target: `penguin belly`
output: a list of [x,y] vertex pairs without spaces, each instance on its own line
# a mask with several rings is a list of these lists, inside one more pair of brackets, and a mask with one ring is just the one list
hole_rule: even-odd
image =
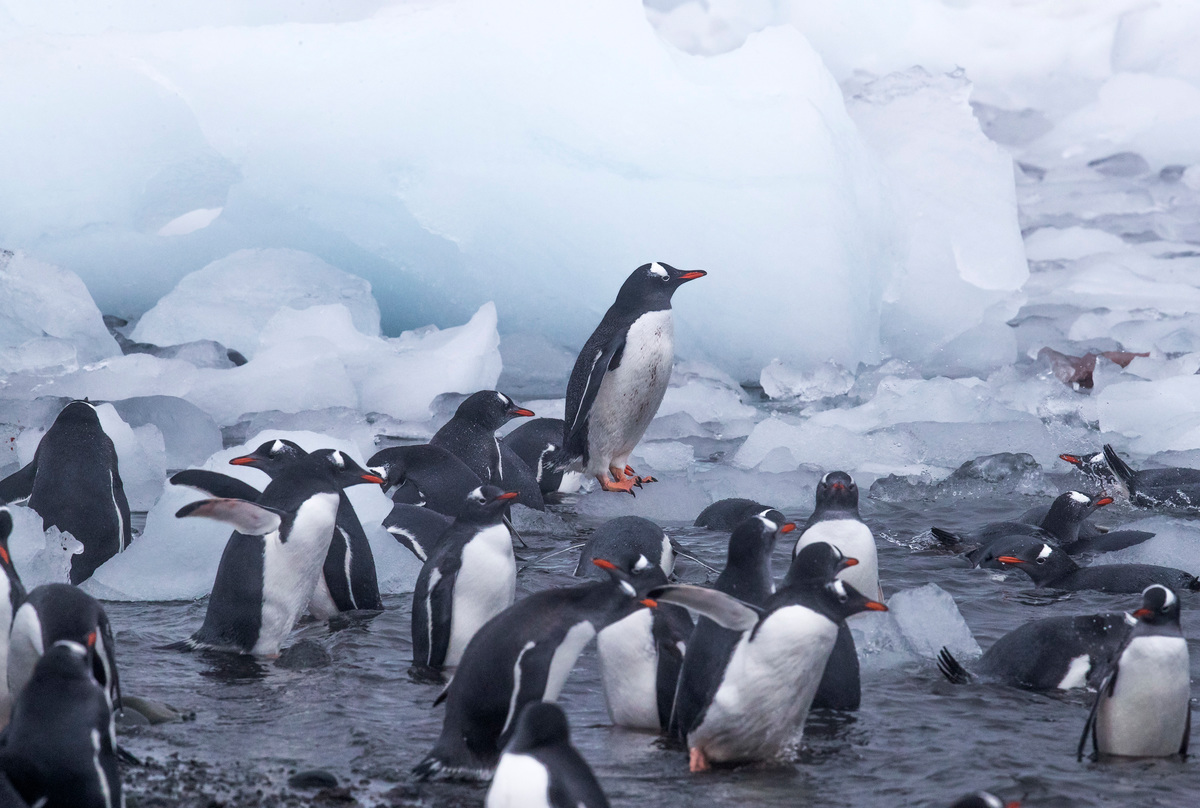
[[308,605],[308,611],[314,619],[323,621],[328,620],[338,614],[339,610],[330,592],[325,576],[324,569],[319,576],[312,596]]
[[501,756],[486,797],[485,808],[551,808],[549,797],[549,774],[546,766],[531,755],[506,753]]
[[805,546],[821,540],[835,547],[848,557],[858,559],[858,564],[842,570],[837,576],[871,599],[881,594],[878,577],[878,563],[876,543],[870,527],[855,518],[820,521],[808,528],[799,539],[793,553],[793,557]]
[[277,656],[283,642],[290,633],[297,619],[312,599],[333,534],[339,500],[337,493],[321,493],[312,496],[298,508],[287,541],[281,541],[278,532],[264,537],[262,619],[258,638],[251,650],[252,655]]
[[746,632],[735,649],[720,685],[700,724],[687,736],[688,747],[700,749],[709,761],[714,763],[760,760],[776,756],[792,737],[799,737],[837,635],[837,625],[823,616],[799,604],[780,608],[763,620],[754,632]]
[[22,688],[32,677],[34,668],[44,652],[44,636],[40,616],[32,604],[26,603],[19,607],[13,620],[8,641],[7,665],[5,671],[12,698],[16,698]]
[[657,702],[658,653],[653,631],[653,615],[650,609],[642,609],[607,627],[598,634],[597,641],[604,692],[610,717],[614,725],[656,731],[661,728]]
[[463,546],[461,565],[454,582],[449,643],[444,664],[447,668],[457,666],[469,642],[483,625],[514,603],[516,570],[511,536],[506,526],[502,524],[485,528]]
[[588,418],[588,457],[585,472],[590,475],[607,474],[610,467],[622,468],[657,412],[667,389],[673,365],[673,322],[670,309],[645,313],[630,326],[618,367],[605,373]]
[[1111,696],[1102,694],[1096,721],[1097,748],[1101,754],[1133,757],[1170,756],[1180,752],[1187,725],[1190,693],[1189,659],[1186,642],[1182,637],[1145,636],[1132,639],[1120,657],[1116,682]]

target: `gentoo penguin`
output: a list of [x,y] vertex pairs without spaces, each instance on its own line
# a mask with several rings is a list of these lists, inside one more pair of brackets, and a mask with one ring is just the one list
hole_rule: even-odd
[[845,556],[857,559],[858,564],[844,570],[839,576],[860,591],[872,597],[882,597],[882,591],[879,584],[877,550],[872,530],[861,520],[858,509],[859,497],[858,487],[849,474],[839,471],[831,471],[823,477],[816,487],[815,508],[798,537],[792,554],[793,559],[805,545],[820,541],[836,546]]
[[553,464],[553,459],[562,448],[564,425],[563,419],[551,418],[535,418],[518,427],[501,439],[501,447],[510,449],[518,455],[534,474],[545,501],[558,501],[562,495],[573,493],[579,489],[582,476],[579,471],[564,471]]
[[1190,733],[1190,666],[1187,644],[1181,631],[1179,598],[1169,587],[1155,584],[1146,588],[1142,595],[1142,606],[1130,615],[1137,621],[1105,672],[1079,743],[1077,754],[1081,760],[1090,734],[1094,752],[1098,756],[1152,757],[1187,753]]
[[[354,508],[345,492],[341,490],[334,536],[324,562],[321,577],[309,607],[310,613],[319,620],[325,620],[341,612],[361,610],[383,610],[383,604],[379,592],[374,557],[368,539]],[[230,459],[229,464],[259,469],[273,479],[284,468],[308,453],[291,440],[266,441],[249,454]]]
[[4,571],[0,578],[0,726],[7,722],[12,696],[9,690],[7,679],[10,634],[13,618],[27,594],[13,565],[8,546],[8,539],[13,527],[13,520],[7,508],[0,508],[0,567]]
[[191,638],[172,647],[224,651],[275,657],[300,614],[312,599],[334,532],[342,487],[365,482],[382,484],[384,479],[367,471],[338,450],[318,450],[283,467],[255,501],[231,498],[206,499],[186,505],[175,514],[179,518],[201,516],[232,524],[236,528],[222,555],[203,625]]
[[731,530],[746,519],[771,507],[749,499],[739,498],[726,498],[713,503],[703,509],[694,522],[694,526],[706,528],[712,530]]
[[418,576],[413,596],[412,624],[413,666],[421,673],[441,671],[445,667],[457,666],[467,645],[478,630],[492,618],[512,605],[515,595],[516,570],[511,535],[503,520],[505,509],[519,494],[488,485],[477,488],[467,496],[458,516],[439,542]]
[[[690,767],[693,772],[708,770],[712,764],[751,762],[775,757],[789,741],[801,735],[814,696],[838,634],[839,623],[864,610],[887,611],[887,607],[864,596],[843,580],[831,579],[821,584],[799,578],[786,581],[761,609],[712,589],[685,585],[669,585],[649,591],[648,600],[672,602],[692,609],[739,633],[739,639],[708,707],[686,734]],[[801,552],[820,551],[818,545],[810,545]]]
[[1135,593],[1152,584],[1160,584],[1179,589],[1200,590],[1200,583],[1195,576],[1180,570],[1161,566],[1138,564],[1109,564],[1081,567],[1061,550],[1032,538],[1014,538],[1010,544],[997,548],[997,552],[1004,552],[995,558],[1001,564],[1019,569],[1029,575],[1036,587],[1071,591],[1094,590],[1111,593]]
[[1181,467],[1135,471],[1119,457],[1111,445],[1105,444],[1103,448],[1105,459],[1119,481],[1128,492],[1131,503],[1145,507],[1165,506],[1195,509],[1200,509],[1200,470]]
[[969,671],[944,647],[939,651],[938,668],[948,680],[960,684],[970,682],[975,676],[1034,691],[1065,690],[1096,685],[1096,672],[1118,651],[1130,629],[1123,613],[1107,613],[1093,615],[1052,617],[1024,624],[998,639]]
[[657,261],[637,268],[624,282],[615,301],[585,344],[576,361],[568,384],[562,448],[555,465],[596,477],[604,490],[633,492],[633,487],[649,480],[627,472],[627,460],[659,408],[668,386],[674,359],[674,334],[671,307],[671,296],[682,283],[706,276],[704,271],[682,271]]
[[1060,459],[1071,464],[1093,482],[1103,488],[1107,488],[1113,483],[1117,482],[1116,477],[1105,458],[1103,451],[1091,454],[1075,453],[1066,453],[1058,455]]
[[[540,510],[545,510],[540,488],[532,471],[513,451],[504,447],[494,432],[516,417],[532,417],[534,412],[516,405],[509,396],[494,390],[483,390],[472,394],[461,403],[452,418],[438,430],[430,440],[429,444],[449,451],[461,460],[483,483],[521,492],[518,503]],[[512,484],[524,483],[524,490]]]
[[[658,732],[667,728],[686,645],[695,626],[685,608],[663,603],[662,608],[639,610],[601,630],[596,639],[605,698],[611,720],[615,725]],[[592,562],[597,558],[606,559],[631,576],[656,565],[669,578],[673,571],[676,556],[671,541],[659,526],[641,517],[620,517],[609,521],[596,530],[583,549],[576,575],[592,572],[602,574]]]
[[991,793],[983,791],[977,791],[959,798],[949,808],[1020,808],[1020,804],[1017,800],[1006,803]]
[[570,742],[567,719],[561,708],[550,702],[532,702],[525,707],[517,720],[516,728],[500,759],[486,797],[485,808],[608,808],[609,803],[590,767]]
[[[668,735],[676,741],[684,741],[688,731],[698,723],[711,701],[733,652],[741,635],[702,615],[686,645],[668,728]],[[796,528],[777,511],[767,510],[746,520],[737,526],[730,537],[726,566],[713,584],[717,591],[756,606],[762,605],[776,591],[771,570],[771,557],[777,537]]]
[[441,777],[485,780],[496,765],[503,747],[515,729],[515,720],[527,703],[556,700],[580,652],[602,629],[640,607],[646,590],[666,582],[661,570],[653,566],[631,577],[603,558],[594,562],[609,572],[610,580],[540,591],[520,600],[484,625],[468,645],[457,670],[438,702],[445,700],[446,710],[442,731],[432,751],[413,769],[418,779]]
[[15,702],[11,721],[6,729],[0,749],[0,768],[26,803],[47,808],[117,808],[124,805],[117,761],[117,748],[112,708],[103,689],[93,678],[92,648],[62,639],[47,648]]
[[438,542],[453,522],[453,518],[426,507],[396,502],[382,524],[386,531],[424,563],[436,548]]
[[461,505],[468,493],[481,485],[484,481],[452,453],[441,447],[423,444],[383,449],[368,459],[367,467],[383,471],[385,479],[384,490],[394,501],[426,507],[452,518],[456,516]]
[[67,584],[52,583],[39,586],[30,591],[14,615],[9,641],[7,672],[8,685],[14,698],[31,678],[38,662],[45,650],[60,641],[68,641],[94,649],[90,655],[94,678],[104,689],[114,710],[121,709],[119,676],[115,656],[115,640],[106,612],[98,601],[78,588]]
[[[822,674],[820,683],[813,698],[812,708],[855,712],[861,705],[860,665],[852,632],[844,620],[839,620],[837,637]],[[814,542],[804,547],[793,560],[781,588],[810,587],[821,585],[838,577],[841,572],[859,564],[858,560],[847,556],[834,546],[824,542]]]
[[71,558],[70,583],[78,584],[89,578],[97,567],[128,546],[132,538],[129,507],[118,468],[118,459],[113,442],[103,430],[94,406],[86,401],[73,401],[62,410],[40,441],[32,462],[0,483],[5,503],[28,497],[28,506],[42,517],[44,530],[53,526],[70,533],[85,549]]

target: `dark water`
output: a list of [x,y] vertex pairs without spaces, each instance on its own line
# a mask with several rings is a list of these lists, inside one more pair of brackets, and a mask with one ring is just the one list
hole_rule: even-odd
[[[152,765],[125,772],[130,805],[280,805],[285,804],[482,805],[484,786],[412,783],[408,770],[429,750],[440,730],[442,709],[430,707],[439,688],[411,682],[406,673],[411,657],[408,597],[387,598],[388,610],[374,619],[333,628],[317,623],[299,628],[294,637],[317,640],[333,657],[328,667],[296,671],[246,661],[160,650],[154,647],[188,636],[201,623],[205,604],[111,604],[125,692],[195,712],[195,721],[122,729],[123,744]],[[1195,761],[1075,762],[1075,749],[1090,702],[1087,694],[1043,695],[992,685],[955,686],[945,682],[930,661],[865,674],[862,710],[851,716],[813,714],[800,752],[781,763],[699,775],[688,774],[685,754],[661,748],[654,736],[613,728],[608,721],[593,647],[580,658],[561,699],[573,726],[574,741],[595,770],[614,805],[780,805],[863,806],[946,805],[964,792],[984,788],[1032,806],[1195,805],[1200,797],[1200,776]],[[955,558],[902,546],[933,524],[956,528],[1017,514],[1036,501],[974,500],[910,505],[864,502],[864,514],[880,538],[881,579],[887,594],[932,582],[951,593],[982,647],[1026,621],[1048,616],[1136,608],[1137,597],[1079,593],[1059,599],[1034,594],[1026,578],[965,569]],[[571,577],[578,555],[572,551],[518,576],[523,592],[578,582]],[[668,527],[668,531],[710,564],[722,564],[726,536],[688,527]],[[289,772],[315,768],[331,771],[348,790],[316,796],[286,786]],[[574,535],[527,535],[532,558],[596,527],[564,513]],[[1184,626],[1195,658],[1200,625],[1195,596],[1185,596]],[[684,581],[705,582],[705,570],[682,558],[676,570]],[[776,574],[785,570],[786,548],[781,548]],[[1121,514],[1109,508],[1103,522],[1120,521]]]

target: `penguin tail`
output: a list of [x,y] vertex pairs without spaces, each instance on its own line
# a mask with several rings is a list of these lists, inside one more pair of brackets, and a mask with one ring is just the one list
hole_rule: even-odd
[[1186,588],[1190,591],[1200,591],[1200,578],[1195,577],[1191,577],[1186,583]]
[[1135,473],[1131,467],[1121,459],[1110,444],[1103,445],[1103,453],[1109,466],[1121,481],[1130,489],[1130,493],[1133,493],[1131,485]]
[[950,531],[936,527],[931,527],[931,534],[943,545],[950,548],[959,548],[965,543],[962,537]]
[[565,447],[559,447],[546,455],[544,462],[545,467],[556,472],[578,471],[582,464],[583,459],[582,455]]
[[952,655],[947,647],[943,646],[939,652],[937,660],[938,669],[949,682],[956,684],[968,684],[974,679],[973,675]]
[[140,767],[145,765],[141,760],[134,755],[126,748],[118,744],[115,749],[115,753],[119,761],[123,764]]

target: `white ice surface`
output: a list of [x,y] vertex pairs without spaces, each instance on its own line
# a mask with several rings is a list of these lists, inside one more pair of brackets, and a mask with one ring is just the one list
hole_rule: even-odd
[[83,551],[83,546],[69,534],[54,527],[42,532],[42,517],[30,508],[19,505],[8,505],[13,518],[13,528],[8,544],[12,560],[26,590],[45,583],[69,583],[71,556]]
[[935,584],[899,591],[887,601],[889,611],[885,613],[869,612],[851,619],[850,623],[860,661],[865,671],[880,670],[917,661],[935,659],[941,647],[946,646],[958,658],[977,658],[982,652],[951,596]]

